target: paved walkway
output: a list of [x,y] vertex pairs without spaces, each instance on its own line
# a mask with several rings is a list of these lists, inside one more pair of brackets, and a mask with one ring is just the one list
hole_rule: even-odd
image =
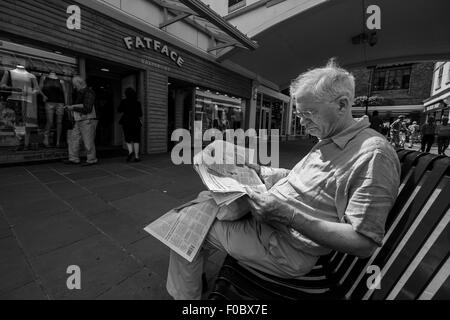
[[[147,156],[141,163],[126,164],[122,158],[104,159],[97,166],[87,167],[72,166],[57,163],[5,168],[0,168],[0,299],[171,299],[165,289],[169,250],[164,245],[143,230],[145,226],[172,208],[194,198],[204,188],[199,177],[190,165],[175,166],[171,163],[169,154]],[[280,159],[282,167],[292,167],[312,146],[308,140],[283,143],[281,148]],[[78,265],[81,269],[81,290],[68,290],[66,283],[69,276],[66,272],[69,265]],[[225,255],[219,254],[207,265],[207,276],[211,284]]]

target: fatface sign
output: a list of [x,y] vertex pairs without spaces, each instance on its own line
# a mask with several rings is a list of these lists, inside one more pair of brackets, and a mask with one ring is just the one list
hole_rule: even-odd
[[171,50],[167,45],[157,40],[152,39],[147,37],[142,37],[136,36],[134,37],[126,37],[123,39],[128,50],[135,49],[147,49],[152,50],[158,52],[163,55],[165,55],[173,61],[181,68],[184,62],[182,57],[175,51]]

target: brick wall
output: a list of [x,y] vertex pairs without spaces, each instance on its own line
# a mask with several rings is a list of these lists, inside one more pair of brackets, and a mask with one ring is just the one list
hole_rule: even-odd
[[[390,90],[374,91],[370,94],[373,96],[378,95],[393,101],[392,105],[417,105],[422,104],[425,99],[429,97],[431,88],[434,62],[416,63],[412,65],[410,85],[409,89],[405,90]],[[356,69],[350,70],[355,77],[356,86],[355,89],[355,96],[366,96],[368,87],[370,71],[364,68],[365,69]]]

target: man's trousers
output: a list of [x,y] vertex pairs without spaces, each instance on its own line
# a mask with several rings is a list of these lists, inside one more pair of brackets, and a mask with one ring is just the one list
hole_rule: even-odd
[[251,217],[235,221],[222,221],[216,220],[209,232],[203,247],[191,263],[171,250],[166,289],[172,297],[178,300],[186,300],[201,299],[202,289],[202,275],[207,258],[218,250],[224,251],[238,260],[242,264],[282,278],[297,278],[310,272],[319,257],[309,255],[292,247],[288,241],[295,241],[276,229]]
[[68,142],[69,160],[75,162],[80,162],[79,152],[80,146],[80,140],[82,140],[87,153],[87,163],[95,163],[98,161],[96,155],[95,141],[96,131],[98,120],[86,120],[76,121],[73,128],[68,135]]

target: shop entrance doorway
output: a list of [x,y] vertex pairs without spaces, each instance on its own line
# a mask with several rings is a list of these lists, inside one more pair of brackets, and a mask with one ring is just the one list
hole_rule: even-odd
[[100,149],[106,149],[113,148],[120,149],[124,148],[124,144],[122,128],[118,123],[122,115],[118,113],[118,108],[122,99],[125,97],[124,92],[129,87],[133,88],[139,95],[137,83],[137,77],[138,71],[125,66],[97,60],[86,60],[86,73],[87,83],[94,91],[96,95],[95,105],[98,119],[98,123],[96,135],[96,144]]
[[88,85],[94,90],[96,95],[95,104],[97,114],[98,122],[96,136],[96,145],[102,147],[115,145],[114,140],[114,132],[115,112],[120,101],[120,97],[116,94],[120,89],[120,81],[117,80],[99,77],[88,77]]
[[171,141],[171,136],[174,130],[180,128],[186,129],[191,131],[193,123],[192,115],[195,86],[193,84],[183,81],[177,79],[169,78],[168,83],[168,112],[167,141],[168,151],[170,152],[177,142],[175,141]]

